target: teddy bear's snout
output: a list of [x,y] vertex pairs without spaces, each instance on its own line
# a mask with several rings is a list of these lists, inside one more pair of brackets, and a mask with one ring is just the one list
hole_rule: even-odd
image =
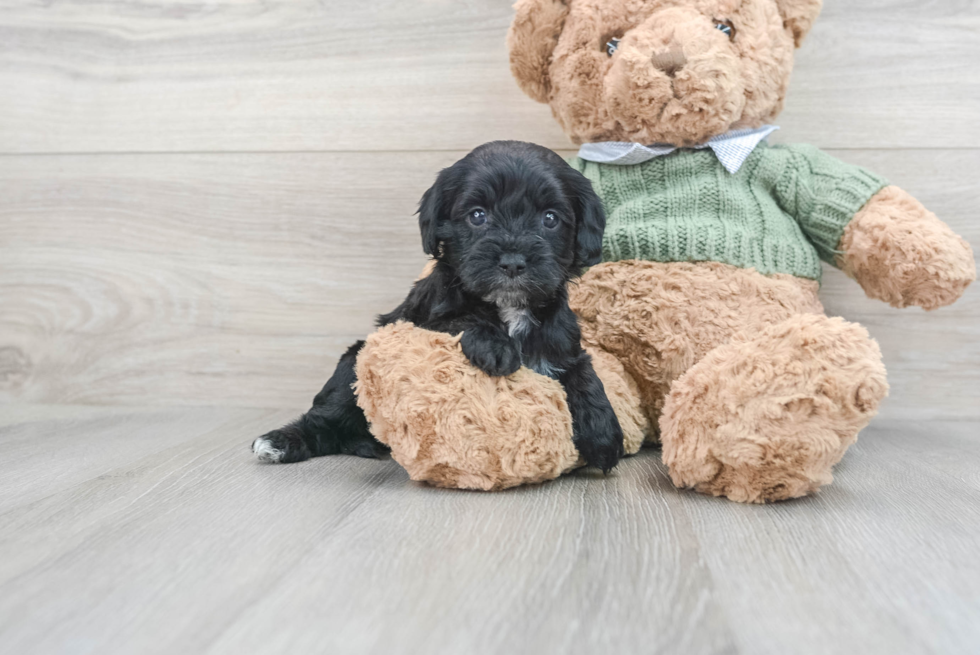
[[712,21],[699,12],[682,8],[673,8],[656,14],[624,34],[611,56],[603,81],[602,98],[606,115],[629,134],[629,139],[649,143],[672,143],[678,145],[700,143],[715,134],[723,133],[740,118],[746,104],[745,87],[741,61],[726,37],[715,28]]
[[687,59],[682,49],[679,46],[673,45],[667,50],[662,52],[653,52],[651,59],[653,66],[662,71],[669,77],[673,78],[687,63]]

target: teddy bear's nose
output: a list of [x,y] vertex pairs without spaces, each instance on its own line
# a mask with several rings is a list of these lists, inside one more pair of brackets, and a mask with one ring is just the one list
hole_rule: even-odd
[[674,77],[684,66],[687,62],[687,59],[680,47],[676,46],[672,46],[667,51],[653,54],[651,59],[654,66],[664,72],[670,77]]

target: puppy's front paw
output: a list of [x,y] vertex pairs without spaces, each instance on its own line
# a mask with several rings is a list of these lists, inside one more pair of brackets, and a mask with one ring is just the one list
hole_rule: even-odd
[[589,466],[596,467],[606,473],[616,466],[619,460],[624,456],[623,435],[621,428],[614,414],[609,411],[610,416],[592,417],[599,420],[582,421],[583,425],[575,427],[574,440],[576,447]]
[[492,377],[508,376],[517,371],[521,365],[521,359],[520,352],[515,342],[508,337],[496,338],[485,334],[479,330],[464,332],[460,343],[464,354],[471,364]]

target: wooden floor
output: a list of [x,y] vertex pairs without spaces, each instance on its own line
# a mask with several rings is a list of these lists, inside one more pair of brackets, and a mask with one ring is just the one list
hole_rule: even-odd
[[[980,284],[954,306],[936,312],[900,311],[872,301],[838,271],[827,270],[821,294],[829,313],[862,323],[881,344],[892,395],[838,468],[836,483],[812,499],[750,508],[672,489],[655,450],[626,461],[608,479],[581,473],[541,487],[491,494],[439,491],[411,484],[397,464],[336,457],[283,467],[257,465],[246,449],[253,437],[302,411],[347,346],[401,299],[423,262],[413,211],[437,171],[484,141],[520,138],[572,153],[548,109],[525,98],[510,77],[504,40],[513,0],[65,0],[0,2],[0,655],[175,653],[680,653],[811,654],[980,653]],[[800,51],[776,142],[810,142],[849,162],[868,166],[914,194],[980,251],[980,1],[826,0],[823,15]]]
[[772,506],[746,506],[673,489],[654,450],[627,460],[608,477],[579,473],[547,485],[492,494],[438,490],[412,484],[398,464],[346,457],[323,458],[295,465],[261,465],[247,451],[247,437],[285,421],[290,413],[256,409],[118,409],[20,406],[0,413],[0,653],[684,653],[866,653],[980,653],[980,426],[975,422],[878,422],[866,431],[837,472],[837,483],[814,497]]

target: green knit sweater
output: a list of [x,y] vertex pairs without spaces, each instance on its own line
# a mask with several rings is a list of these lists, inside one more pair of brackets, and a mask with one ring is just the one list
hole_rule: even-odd
[[884,179],[857,166],[849,165],[809,145],[773,146],[761,142],[736,174],[728,173],[711,150],[682,150],[635,165],[601,164],[574,158],[569,163],[589,178],[608,212],[603,249],[603,261],[635,259],[665,262],[688,261],[715,261],[742,267],[753,267],[763,274],[786,273],[817,280],[821,277],[820,259],[835,265],[834,256],[845,226],[867,201],[887,184]]

